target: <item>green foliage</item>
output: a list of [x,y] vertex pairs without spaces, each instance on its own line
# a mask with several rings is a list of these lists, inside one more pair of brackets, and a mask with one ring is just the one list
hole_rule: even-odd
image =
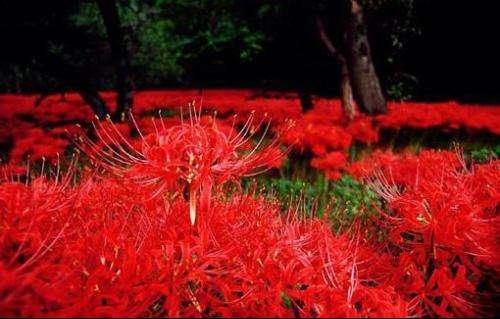
[[497,159],[500,155],[500,144],[497,144],[497,145],[493,147],[489,146],[484,146],[474,147],[474,146],[468,150],[465,151],[465,157],[475,163],[484,163],[489,161],[493,159]]
[[301,180],[292,180],[284,178],[280,178],[278,179],[271,179],[268,186],[274,190],[279,198],[291,200],[292,199],[298,199],[301,195],[308,199],[312,199],[317,196],[321,189],[312,186],[312,185]]
[[[263,33],[257,30],[244,15],[242,11],[245,6],[234,0],[208,1],[184,0],[166,0],[148,1],[131,0],[127,1],[119,1],[119,14],[122,26],[126,31],[133,55],[132,63],[141,79],[149,83],[153,83],[168,80],[176,82],[182,81],[185,76],[187,68],[203,56],[210,56],[214,63],[222,63],[222,56],[226,57],[231,56],[244,62],[250,61],[261,52],[266,39]],[[82,2],[78,11],[71,19],[76,26],[101,39],[105,39],[105,29],[96,2]]]
[[33,59],[25,64],[9,64],[4,68],[0,69],[0,91],[10,93],[17,93],[21,92],[24,83],[30,83],[34,87],[52,84],[53,80],[50,76],[45,76],[39,72],[37,72],[38,64],[37,59]]
[[376,194],[365,185],[359,181],[348,175],[344,175],[341,179],[333,182],[326,179],[323,174],[315,171],[310,171],[310,177],[315,176],[307,180],[283,177],[277,178],[263,178],[257,181],[269,196],[275,198],[282,204],[285,211],[290,208],[305,212],[306,216],[314,215],[322,217],[326,212],[332,225],[333,230],[338,232],[347,229],[356,219],[368,224],[368,217],[377,214],[377,207],[382,207],[382,201]]
[[409,74],[401,73],[397,73],[389,77],[388,82],[387,93],[392,99],[400,101],[410,100],[414,97],[418,82],[417,78]]
[[409,45],[413,39],[418,38],[421,34],[420,22],[418,20],[415,7],[415,0],[363,0],[361,2],[368,17],[370,34],[381,34],[385,36],[376,37],[379,42],[376,49],[384,52],[380,63],[384,71],[381,75],[386,87],[387,93],[391,99],[403,101],[411,99],[415,97],[418,84],[418,79],[412,74],[405,70],[405,55],[410,50]]
[[[317,56],[308,52],[323,52],[310,44],[318,41],[311,15],[321,6],[314,2],[300,1],[174,0],[116,0],[122,27],[131,52],[134,77],[138,88],[184,84],[193,84],[199,79],[212,79],[211,74],[230,74],[230,78],[240,69],[231,67],[254,62],[255,67],[261,65],[254,60],[267,49],[273,56],[263,55],[264,61],[278,62],[290,60],[289,56],[297,55],[312,59]],[[72,90],[76,87],[90,83],[100,89],[112,89],[115,75],[110,58],[110,50],[103,21],[95,0],[79,0],[75,1],[61,1],[56,7],[33,3],[27,11],[22,4],[17,4],[17,14],[4,14],[3,19],[13,17],[0,28],[1,36],[22,32],[23,46],[13,45],[6,48],[12,52],[0,67],[0,90],[15,91],[25,91],[45,89]],[[377,34],[374,44],[384,43],[381,48],[375,47],[373,53],[383,52],[383,56],[376,57],[400,71],[401,52],[407,50],[407,37],[417,32],[412,6],[413,0],[365,0],[367,15],[374,18],[369,26],[370,33]],[[388,81],[389,94],[395,99],[405,99],[413,97],[412,88],[415,82],[387,67],[381,69],[380,75]],[[295,81],[293,77],[281,79],[287,85]],[[259,78],[264,84],[271,79]],[[289,63],[291,71],[297,66]],[[319,1],[324,4],[333,2]]]
[[337,204],[342,211],[346,211],[347,216],[351,218],[356,216],[361,217],[366,211],[373,212],[373,206],[379,199],[377,195],[363,184],[352,177],[348,175],[344,175],[341,179],[333,183],[332,189],[330,193],[333,195],[336,200]]
[[329,219],[333,222],[334,229],[338,231],[348,228],[356,218],[365,223],[369,223],[369,217],[377,214],[377,208],[382,207],[382,201],[378,196],[378,195],[365,185],[348,175],[344,175],[342,178],[334,183],[330,192],[335,201],[335,203]]
[[281,291],[280,294],[281,300],[283,304],[286,308],[291,309],[292,307],[292,301],[291,299],[285,292]]

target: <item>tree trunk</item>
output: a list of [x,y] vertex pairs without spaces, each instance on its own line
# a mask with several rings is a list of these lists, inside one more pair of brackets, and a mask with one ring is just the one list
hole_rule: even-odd
[[92,88],[88,87],[79,87],[78,92],[83,99],[92,109],[98,118],[102,120],[110,113],[104,101],[96,90]]
[[316,22],[319,34],[321,39],[325,46],[332,56],[336,59],[340,66],[341,83],[340,92],[340,98],[342,107],[348,119],[353,119],[355,115],[355,108],[353,98],[353,94],[350,79],[350,75],[347,62],[343,54],[338,51],[333,44],[326,31],[323,21],[318,14],[316,17]]
[[302,112],[307,112],[313,109],[313,104],[311,94],[306,90],[302,88],[299,88],[298,92],[298,96],[300,100],[301,104]]
[[370,114],[386,113],[387,109],[385,99],[372,61],[370,47],[368,40],[366,27],[364,22],[362,8],[356,0],[351,0],[350,16],[346,25],[345,36],[345,51],[354,98],[360,109]]
[[116,84],[117,96],[117,107],[113,116],[114,120],[123,120],[132,109],[134,84],[131,72],[130,61],[131,60],[119,18],[117,5],[115,0],[97,0],[98,5],[105,25],[111,50],[112,59],[115,67],[117,80]]
[[340,94],[341,104],[346,115],[349,120],[351,120],[356,116],[356,111],[354,103],[352,90],[349,73],[346,61],[345,62],[345,58],[341,64],[341,81]]
[[[109,110],[105,102],[99,94],[97,87],[95,85],[93,77],[95,70],[90,66],[86,66],[82,68],[77,68],[65,59],[52,55],[44,55],[42,59],[44,67],[42,71],[57,78],[62,85],[62,87],[57,88],[62,92],[64,92],[69,88],[74,89],[79,93],[82,98],[92,109],[99,119],[103,119],[109,114]],[[35,101],[35,106],[39,106],[52,92],[48,90],[42,92],[40,96]],[[63,93],[62,97],[64,100],[64,93]]]

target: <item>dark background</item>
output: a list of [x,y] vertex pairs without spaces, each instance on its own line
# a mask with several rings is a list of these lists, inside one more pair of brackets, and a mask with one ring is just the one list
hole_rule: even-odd
[[[500,103],[500,87],[498,77],[500,70],[500,51],[499,47],[500,15],[495,1],[416,0],[413,18],[420,32],[405,38],[405,47],[397,52],[397,62],[390,64],[386,61],[391,39],[382,27],[380,21],[394,19],[389,13],[383,17],[371,15],[369,9],[365,12],[375,65],[385,89],[394,81],[394,74],[411,74],[416,80],[411,86],[411,98],[419,100],[456,100],[473,103]],[[338,67],[336,61],[330,57],[317,35],[312,12],[302,1],[286,1],[286,6],[279,19],[273,19],[259,25],[271,38],[252,60],[244,62],[225,51],[201,55],[187,65],[187,73],[182,81],[166,80],[155,83],[144,80],[137,81],[137,89],[180,87],[246,87],[291,90],[305,89],[313,93],[334,96],[338,94]],[[0,32],[3,47],[0,51],[0,70],[6,70],[15,65],[25,65],[35,56],[42,55],[48,38],[59,38],[66,42],[73,41],[92,46],[92,40],[79,31],[65,26],[65,14],[70,14],[74,8],[74,1],[9,1],[1,1],[0,13]],[[70,80],[64,86],[48,81],[35,74],[17,88],[17,92],[54,91],[73,88]],[[335,4],[330,3],[324,14],[325,20],[336,20]],[[252,4],[256,5],[264,1],[250,1],[243,5],[248,7],[247,19],[253,20]],[[97,65],[107,64],[106,59],[99,60],[102,54],[97,50],[95,54]],[[6,83],[10,80],[4,71],[0,80]],[[14,91],[4,84],[0,88],[3,92]],[[58,64],[45,66],[54,72]],[[92,73],[94,65],[83,66]],[[101,89],[109,89],[103,81]],[[213,62],[216,54],[219,62]],[[45,72],[42,67],[39,73]]]

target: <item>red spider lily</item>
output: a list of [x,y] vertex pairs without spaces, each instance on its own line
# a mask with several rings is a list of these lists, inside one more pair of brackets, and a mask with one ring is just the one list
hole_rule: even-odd
[[[245,90],[206,90],[202,92],[193,90],[169,90],[167,91],[144,91],[136,93],[134,99],[134,111],[140,115],[151,112],[158,108],[167,108],[176,110],[194,100],[201,100],[205,108],[218,111],[223,119],[234,113],[244,115],[236,119],[235,123],[243,125],[247,117],[254,111],[254,118],[259,121],[268,117],[273,119],[272,132],[288,126],[290,120],[296,121],[296,129],[288,131],[280,137],[280,142],[289,145],[300,151],[311,150],[315,155],[322,156],[331,151],[344,151],[350,146],[353,139],[368,144],[377,142],[379,129],[384,128],[398,129],[402,127],[425,128],[436,127],[444,130],[464,128],[471,131],[484,130],[496,135],[500,134],[498,123],[500,119],[500,111],[494,106],[461,105],[454,102],[440,103],[388,103],[389,113],[379,116],[373,121],[365,116],[360,116],[349,123],[344,123],[342,110],[338,100],[313,98],[314,108],[304,116],[301,112],[299,99],[296,94],[269,92],[263,94]],[[41,145],[53,145],[33,148],[29,143],[36,140],[26,138],[26,126],[33,127],[33,122],[41,126],[48,125],[56,129],[62,122],[64,127],[70,122],[88,123],[92,118],[90,109],[76,92],[48,96],[38,107],[34,106],[37,95],[0,95],[0,144],[14,142],[14,149],[8,151],[13,164],[21,163],[29,152],[32,159],[53,158],[67,146],[67,137],[46,132],[47,138]],[[101,96],[113,111],[116,93],[102,91]],[[339,175],[338,171],[329,171],[327,175]]]
[[116,125],[111,124],[109,128],[101,124],[96,132],[101,142],[108,149],[102,149],[89,139],[83,139],[82,149],[100,164],[121,176],[129,178],[146,187],[155,187],[153,197],[166,191],[176,191],[187,188],[189,195],[191,224],[195,224],[197,198],[201,196],[201,204],[205,206],[210,203],[210,195],[213,185],[221,185],[228,181],[234,181],[243,176],[249,176],[260,173],[276,165],[283,154],[277,146],[277,139],[273,140],[264,150],[259,150],[269,126],[269,123],[256,146],[250,149],[250,138],[262,124],[253,125],[253,116],[249,117],[242,130],[236,133],[232,129],[229,135],[220,130],[214,118],[209,125],[201,122],[201,114],[194,113],[190,117],[189,121],[167,128],[162,119],[159,123],[153,122],[155,132],[145,136],[138,129],[142,139],[142,147],[140,151],[134,148],[124,135],[118,129]]
[[[54,180],[43,177],[30,178],[29,170],[26,174],[26,182],[21,182],[10,179],[9,175],[0,184],[0,270],[1,274],[0,287],[0,313],[21,316],[43,316],[43,309],[49,311],[53,310],[61,300],[61,292],[58,285],[69,271],[66,265],[60,263],[65,246],[63,242],[73,218],[72,202],[75,194],[71,186],[72,168],[66,174],[60,174],[57,167]],[[42,174],[44,169],[42,165]]]
[[[286,218],[281,217],[277,206],[250,195],[236,195],[228,201],[214,197],[205,217],[198,222],[206,224],[201,233],[192,232],[189,222],[179,214],[188,204],[180,198],[166,202],[164,198],[150,198],[147,190],[125,179],[107,177],[96,182],[85,176],[78,188],[66,191],[78,193],[72,200],[71,207],[59,209],[62,216],[72,216],[70,223],[58,237],[48,236],[52,249],[44,249],[44,256],[26,266],[24,259],[16,259],[18,264],[12,268],[1,268],[0,289],[2,293],[0,313],[4,315],[61,316],[195,316],[280,316],[289,317],[295,314],[320,316],[345,315],[354,316],[396,312],[400,307],[396,298],[376,299],[377,294],[387,296],[391,290],[382,286],[376,288],[364,286],[371,272],[366,272],[371,263],[364,260],[368,247],[350,240],[345,236],[335,237],[326,225],[318,220],[300,221],[291,215]],[[3,199],[17,204],[5,206],[8,212],[20,212],[29,201],[7,183],[1,189]],[[36,223],[30,222],[31,215],[17,213],[19,222],[32,226],[25,228],[31,234],[53,234],[43,219]],[[24,251],[37,250],[39,241],[34,236]],[[5,267],[13,256],[1,254],[0,267]],[[20,184],[23,191],[38,188],[40,184]],[[7,219],[2,225],[12,226],[16,219]],[[284,296],[290,300],[290,305],[284,304]],[[43,213],[48,222],[52,215]],[[8,237],[3,236],[5,245],[9,243]],[[333,283],[324,279],[333,278]]]
[[334,236],[327,225],[319,220],[299,220],[294,213],[282,218],[277,205],[265,201],[263,197],[238,193],[228,198],[216,188],[204,215],[198,222],[204,224],[198,232],[193,230],[188,220],[178,213],[185,211],[189,204],[181,198],[151,197],[148,189],[130,179],[102,175],[97,170],[91,175],[84,174],[77,185],[70,185],[67,178],[54,180],[38,178],[23,184],[6,180],[0,185],[2,226],[0,265],[1,315],[42,316],[205,316],[313,316],[398,314],[404,307],[399,299],[391,295],[392,288],[378,282],[376,257],[369,254],[370,247],[358,239],[354,241],[345,236]]
[[367,144],[376,143],[379,139],[379,134],[378,129],[373,125],[372,120],[368,117],[358,117],[348,124],[346,131],[352,135],[354,139],[360,142]]
[[390,103],[388,107],[389,111],[387,115],[382,115],[377,117],[381,127],[401,128],[402,127],[425,128],[435,127],[466,128],[474,130],[486,130],[498,135],[500,131],[497,124],[500,119],[500,112],[497,108],[489,106],[461,105],[455,102],[426,104],[424,103],[404,102],[406,103]]
[[[422,212],[417,199],[429,198],[427,180],[405,179],[411,182],[391,203],[395,214],[386,216],[391,244],[399,247],[391,255],[368,243],[360,236],[362,229],[357,229],[352,238],[345,235],[334,236],[327,224],[317,219],[301,220],[292,212],[282,217],[276,204],[265,202],[264,197],[237,193],[229,198],[216,187],[202,218],[197,221],[204,226],[195,231],[182,213],[190,205],[181,198],[151,197],[150,190],[132,179],[102,175],[96,170],[92,175],[83,175],[77,185],[37,178],[26,184],[7,180],[0,184],[1,245],[0,310],[1,315],[46,316],[274,316],[351,317],[427,315],[472,315],[478,312],[476,284],[483,268],[476,260],[488,261],[482,254],[489,249],[486,244],[496,235],[474,232],[481,224],[466,224],[469,229],[457,229],[463,236],[446,236],[451,230],[438,209],[452,199],[435,195],[428,206],[434,218],[443,220],[443,224],[425,225],[413,214]],[[443,179],[439,193],[446,193],[449,187],[459,187],[464,194],[469,189],[482,198],[481,205],[492,202],[493,193],[474,186],[476,173],[480,182],[496,183],[495,166],[490,164],[474,168],[473,172],[438,167],[444,176],[435,175],[436,179]],[[421,232],[421,239],[400,234]],[[429,245],[433,240],[436,250],[430,254]],[[459,215],[462,220],[472,211],[465,211]],[[492,213],[489,209],[479,215],[485,217]],[[482,246],[469,245],[471,238]],[[429,255],[434,261],[430,271]],[[420,193],[412,192],[417,185]]]
[[[461,316],[481,315],[483,307],[476,302],[479,298],[477,286],[485,268],[497,269],[499,264],[495,261],[498,248],[497,230],[499,225],[498,215],[490,214],[499,201],[477,201],[481,198],[490,198],[490,189],[479,186],[478,182],[485,182],[490,185],[498,184],[499,166],[494,164],[474,166],[471,172],[463,165],[461,157],[452,152],[435,152],[425,151],[417,156],[392,157],[390,161],[379,155],[372,159],[371,165],[379,165],[374,187],[388,202],[392,212],[383,215],[385,219],[385,227],[389,230],[388,239],[400,251],[399,264],[400,271],[395,273],[393,283],[408,296],[412,311],[416,315]],[[481,171],[481,175],[477,176],[475,171]]]
[[[337,101],[315,99],[315,108],[301,120],[299,104],[295,96],[254,98],[249,91],[210,91],[205,95],[204,104],[220,111],[225,120],[196,116],[186,123],[173,118],[156,121],[138,120],[144,138],[133,138],[136,128],[123,124],[99,123],[96,131],[97,143],[87,140],[81,144],[95,161],[116,174],[105,174],[103,170],[85,167],[74,177],[56,172],[50,177],[34,177],[29,173],[7,172],[14,165],[3,166],[0,181],[0,316],[115,316],[202,317],[206,316],[281,317],[343,317],[470,316],[487,314],[486,303],[492,304],[497,290],[493,283],[498,280],[498,210],[500,178],[498,161],[467,167],[456,153],[423,151],[418,156],[376,152],[365,161],[346,167],[344,152],[353,139],[369,141],[373,136],[364,117],[345,128],[341,122],[341,111]],[[289,117],[295,120],[297,131],[278,137],[284,143],[298,142],[297,149],[311,149],[315,155],[314,165],[332,175],[340,174],[339,168],[351,170],[366,177],[388,204],[378,220],[385,241],[372,243],[361,224],[355,224],[353,235],[333,235],[325,219],[302,219],[293,212],[283,215],[277,204],[257,194],[243,194],[238,189],[230,196],[222,187],[224,183],[272,166],[280,153],[273,143],[262,151],[247,139],[260,126],[227,116],[234,112],[249,114],[254,109],[253,122],[260,123],[267,111],[273,118],[274,132]],[[430,106],[414,103],[416,109],[400,115],[393,104],[388,118],[379,118],[383,126],[425,126],[462,127],[495,131],[496,110],[447,104]],[[38,130],[24,118],[31,113],[34,97],[5,99],[0,95],[0,102],[19,103],[19,110],[1,105],[0,122],[9,129],[0,134],[14,141],[16,161],[31,151],[39,157],[45,152],[59,152],[60,148],[32,148],[22,140],[63,139],[63,129]],[[36,110],[37,122],[54,125],[61,120],[86,120],[82,114],[65,115],[73,104],[84,103],[75,95],[68,95],[67,105],[57,97],[51,97]],[[176,107],[198,97],[197,91],[138,93],[138,112],[148,112],[159,106]],[[197,228],[192,227],[184,212],[194,212],[199,198]],[[180,195],[193,189],[195,194],[184,200]],[[332,107],[333,117],[323,116]],[[240,124],[244,127],[239,133],[234,129]]]
[[317,158],[313,158],[311,162],[311,166],[318,169],[326,171],[327,177],[333,180],[340,178],[341,176],[340,170],[347,166],[347,158],[344,152],[330,152],[324,156]]

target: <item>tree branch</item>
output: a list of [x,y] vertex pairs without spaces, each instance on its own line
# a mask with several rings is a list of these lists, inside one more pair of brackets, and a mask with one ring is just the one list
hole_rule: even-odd
[[324,25],[323,20],[319,15],[316,15],[316,25],[321,39],[323,43],[327,49],[341,64],[345,64],[346,60],[344,56],[338,51],[329,37],[327,33]]

